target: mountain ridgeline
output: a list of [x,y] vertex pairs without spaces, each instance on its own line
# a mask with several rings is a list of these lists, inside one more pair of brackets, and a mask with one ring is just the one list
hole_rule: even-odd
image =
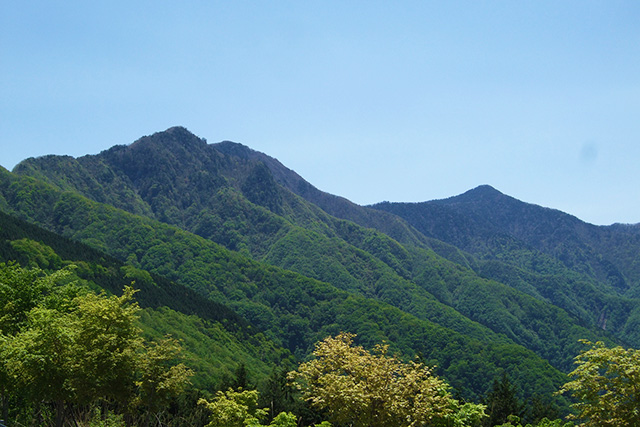
[[[210,144],[183,128],[177,127],[142,138],[130,145],[117,145],[99,154],[81,157],[49,156],[24,160],[11,172],[0,170],[0,210],[99,252],[120,271],[148,271],[157,282],[195,293],[200,305],[221,314],[206,321],[222,324],[253,361],[257,354],[250,349],[273,347],[273,353],[251,369],[257,377],[283,360],[308,358],[315,342],[342,331],[356,333],[358,342],[368,348],[386,340],[394,352],[437,366],[437,370],[464,397],[477,400],[486,394],[494,379],[507,372],[523,398],[551,395],[565,379],[584,338],[640,347],[640,226],[596,227],[561,212],[520,202],[486,185],[449,199],[422,203],[381,203],[367,208],[319,190],[275,159],[234,142]],[[204,312],[158,302],[180,313],[207,318]],[[211,382],[232,370],[221,363]],[[3,257],[11,259],[9,248]]]

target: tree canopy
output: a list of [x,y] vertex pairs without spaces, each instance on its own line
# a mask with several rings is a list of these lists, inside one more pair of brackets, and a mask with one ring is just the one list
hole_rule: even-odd
[[388,345],[377,345],[372,353],[359,346],[353,346],[354,334],[342,333],[335,337],[329,337],[317,344],[314,353],[315,359],[300,365],[297,371],[291,372],[291,378],[297,379],[302,395],[313,406],[327,411],[331,421],[341,424],[366,427],[410,427],[427,425],[441,425],[468,426],[484,417],[484,405],[462,404],[451,396],[448,385],[432,373],[431,369],[419,363],[413,362],[406,363],[396,357],[388,356]]
[[[149,343],[144,340],[136,323],[140,309],[134,299],[135,289],[126,286],[121,296],[94,293],[73,283],[64,283],[69,274],[67,269],[50,275],[38,270],[26,270],[15,265],[0,264],[0,320],[0,374],[3,380],[1,390],[3,405],[17,395],[39,406],[42,401],[55,407],[55,426],[61,426],[74,407],[84,417],[91,416],[84,409],[101,402],[132,410],[137,406],[151,413],[170,396],[182,392],[192,373],[185,365],[173,363],[181,348],[176,341],[167,339],[159,343]],[[14,324],[7,325],[7,319],[17,320]]]
[[640,350],[632,349],[625,349],[621,347],[607,348],[603,342],[595,342],[583,341],[589,348],[576,357],[577,368],[568,375],[573,379],[562,387],[561,392],[570,393],[579,401],[573,405],[578,413],[573,417],[582,421],[578,426],[591,427],[602,427],[606,426],[629,427],[640,425]]

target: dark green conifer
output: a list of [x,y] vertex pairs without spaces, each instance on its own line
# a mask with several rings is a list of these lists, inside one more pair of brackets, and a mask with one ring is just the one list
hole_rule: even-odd
[[490,416],[485,419],[485,426],[489,427],[503,424],[507,422],[509,415],[515,415],[522,418],[525,406],[521,403],[516,394],[516,387],[511,382],[506,372],[503,372],[501,380],[494,379],[492,388],[487,395],[484,402],[487,406],[486,412]]

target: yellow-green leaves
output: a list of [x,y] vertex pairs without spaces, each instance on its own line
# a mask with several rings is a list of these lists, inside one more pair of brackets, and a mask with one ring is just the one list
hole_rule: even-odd
[[588,341],[582,342],[592,347],[576,357],[577,368],[569,374],[572,380],[564,385],[560,392],[564,393],[569,392],[579,400],[573,407],[579,412],[575,418],[583,421],[579,426],[592,427],[610,426],[621,427],[635,427],[640,425],[640,350],[621,348],[623,347],[608,348],[601,342],[592,343]]
[[158,411],[167,406],[171,397],[180,394],[190,382],[193,371],[183,364],[174,364],[182,349],[177,340],[166,336],[162,341],[145,344],[145,350],[139,356],[138,378],[136,382],[138,393],[135,403],[146,407],[153,411]]
[[404,363],[400,359],[388,355],[388,345],[377,345],[372,354],[360,346],[353,346],[354,335],[344,333],[335,337],[330,337],[317,344],[314,353],[315,359],[300,365],[297,371],[290,373],[291,379],[297,379],[304,398],[317,408],[325,409],[332,420],[339,424],[367,427],[410,427],[427,425],[448,425],[461,426],[472,425],[484,416],[484,407],[480,405],[462,405],[450,396],[448,385],[432,373],[431,369],[419,363]]
[[56,285],[67,276],[65,270],[45,276],[40,270],[26,270],[16,266],[0,264],[0,397],[18,394],[35,404],[56,402],[56,425],[62,425],[66,413],[65,406],[86,409],[100,401],[117,402],[123,409],[136,404],[151,412],[158,410],[158,404],[166,404],[167,398],[181,392],[192,371],[175,362],[181,348],[175,340],[167,339],[156,345],[146,343],[137,324],[139,308],[133,298],[136,291],[126,286],[121,296],[92,293],[73,284]]
[[200,399],[198,403],[206,407],[211,412],[210,423],[205,427],[244,427],[247,425],[259,425],[259,419],[267,415],[267,410],[257,408],[258,392],[255,390],[244,390],[234,391],[230,389],[226,392],[218,391],[214,399],[210,402],[204,399]]

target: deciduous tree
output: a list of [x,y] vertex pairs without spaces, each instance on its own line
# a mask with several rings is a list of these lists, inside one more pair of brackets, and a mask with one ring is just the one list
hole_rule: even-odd
[[131,403],[139,402],[148,410],[157,410],[157,404],[166,403],[169,397],[181,391],[192,372],[183,365],[174,362],[181,349],[175,340],[166,340],[160,344],[146,343],[137,324],[139,308],[133,298],[136,291],[126,286],[121,296],[93,293],[72,283],[56,285],[69,275],[69,271],[45,275],[39,270],[29,271],[16,266],[0,265],[0,380],[0,391],[5,403],[9,396],[17,393],[37,406],[42,402],[53,404],[56,412],[55,426],[63,426],[69,407],[81,408],[82,415],[89,418],[91,406],[101,402],[119,403],[120,408],[132,407]]
[[241,390],[235,391],[231,389],[225,392],[218,391],[215,397],[211,402],[201,398],[198,403],[205,406],[211,413],[210,420],[206,427],[244,427],[249,424],[259,424],[259,419],[265,417],[268,410],[256,407],[259,394],[257,390]]
[[291,378],[297,379],[304,398],[314,406],[326,410],[331,420],[339,424],[367,427],[409,427],[429,425],[438,426],[462,426],[475,425],[484,415],[484,406],[471,404],[462,405],[451,396],[448,385],[432,373],[431,369],[419,363],[405,363],[397,357],[388,356],[388,345],[377,345],[372,353],[359,346],[353,346],[354,335],[343,333],[335,337],[330,337],[317,344],[314,353],[315,359],[300,365],[297,371],[291,372]]
[[573,379],[561,388],[561,393],[570,393],[579,401],[573,405],[577,412],[576,419],[581,420],[579,426],[590,427],[602,427],[606,426],[625,427],[635,427],[640,426],[640,350],[630,349],[625,349],[621,347],[608,348],[601,342],[581,341],[591,347],[576,357],[577,368],[568,375]]

